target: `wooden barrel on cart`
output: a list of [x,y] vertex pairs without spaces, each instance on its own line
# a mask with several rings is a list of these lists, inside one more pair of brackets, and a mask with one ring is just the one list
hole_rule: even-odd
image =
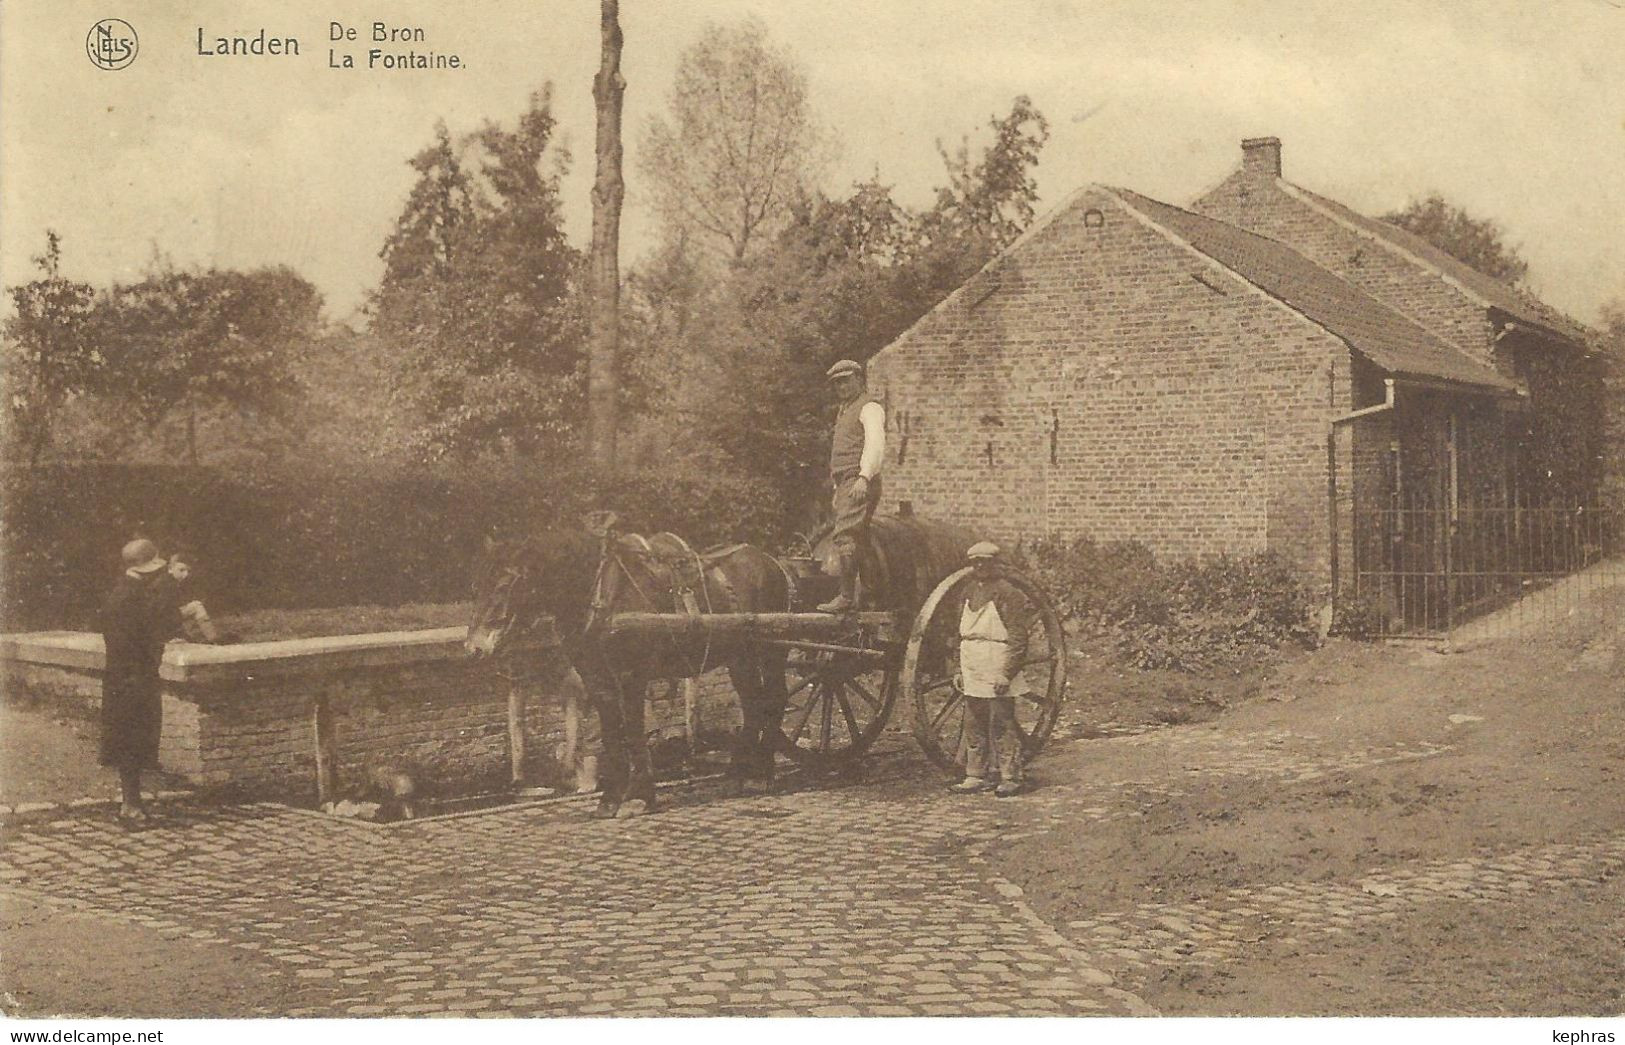
[[[782,750],[795,762],[818,771],[840,771],[849,767],[868,750],[883,731],[896,699],[909,625],[936,587],[964,564],[964,555],[977,536],[963,528],[910,516],[876,516],[871,522],[866,543],[859,549],[860,603],[863,613],[852,616],[848,632],[796,645],[787,664],[786,688],[789,695],[782,730]],[[811,558],[797,561],[798,609],[807,610],[829,596],[830,580],[819,571],[830,550],[827,537],[815,544]]]

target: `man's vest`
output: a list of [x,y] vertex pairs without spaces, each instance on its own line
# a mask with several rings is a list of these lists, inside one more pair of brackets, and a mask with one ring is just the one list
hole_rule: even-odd
[[862,410],[868,403],[880,401],[864,392],[851,402],[842,405],[836,417],[832,437],[830,463],[830,473],[833,478],[856,473],[860,470],[865,434],[860,415]]

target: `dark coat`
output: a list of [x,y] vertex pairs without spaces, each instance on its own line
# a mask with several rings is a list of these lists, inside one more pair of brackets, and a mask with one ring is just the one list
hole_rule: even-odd
[[100,764],[128,768],[157,768],[161,727],[160,666],[166,642],[179,633],[182,625],[180,586],[163,570],[135,577],[123,575],[102,609],[101,625],[106,651],[102,688]]

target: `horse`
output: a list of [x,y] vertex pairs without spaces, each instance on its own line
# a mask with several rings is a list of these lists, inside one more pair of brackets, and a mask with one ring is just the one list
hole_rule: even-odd
[[[599,818],[636,816],[655,807],[655,790],[644,725],[647,684],[655,678],[691,678],[717,667],[726,667],[742,706],[744,727],[729,770],[741,790],[754,777],[771,789],[787,694],[785,683],[786,651],[739,640],[667,633],[620,633],[607,627],[613,615],[623,612],[770,612],[790,609],[794,584],[777,560],[753,546],[741,544],[700,554],[669,533],[648,539],[616,533],[601,520],[591,529],[552,529],[528,538],[489,541],[474,573],[474,610],[464,650],[472,657],[502,657],[521,645],[550,617],[568,665],[579,675],[582,687],[565,687],[568,695],[583,689],[599,716],[603,748]],[[566,698],[567,735],[578,711]]]

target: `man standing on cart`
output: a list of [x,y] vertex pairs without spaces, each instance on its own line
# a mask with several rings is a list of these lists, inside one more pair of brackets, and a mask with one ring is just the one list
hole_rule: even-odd
[[1020,735],[1015,722],[1014,699],[1028,692],[1020,668],[1026,658],[1032,610],[1026,597],[997,572],[999,548],[986,540],[974,545],[966,552],[974,573],[961,609],[958,684],[966,702],[965,779],[949,789],[962,794],[994,791],[998,797],[1013,797],[1025,791]]
[[832,365],[825,374],[840,404],[832,433],[830,475],[833,488],[832,507],[831,561],[825,562],[826,571],[839,577],[840,586],[837,596],[817,608],[820,612],[843,613],[857,609],[858,551],[881,494],[880,472],[884,458],[885,416],[883,405],[868,392],[862,365],[847,358]]

